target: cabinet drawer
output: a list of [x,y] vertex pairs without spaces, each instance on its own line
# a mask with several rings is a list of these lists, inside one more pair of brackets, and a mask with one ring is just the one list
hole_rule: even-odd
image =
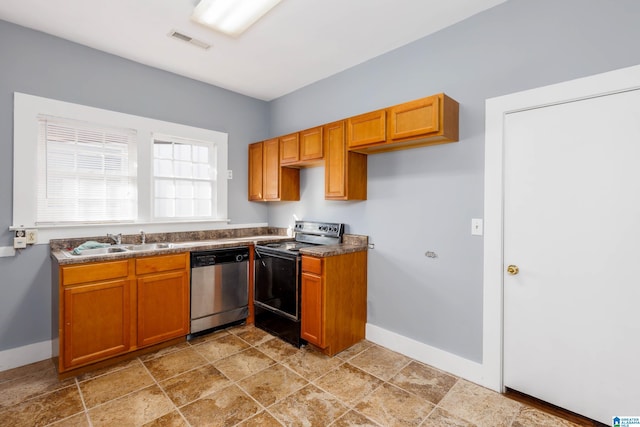
[[135,267],[137,275],[182,269],[183,270],[188,268],[188,253],[179,253],[181,254],[176,254],[160,256],[156,256],[144,258],[135,259]]
[[128,270],[129,260],[101,262],[98,264],[86,264],[66,266],[62,266],[62,282],[63,286],[70,285],[120,278],[128,276]]
[[303,256],[302,259],[302,270],[303,272],[321,275],[322,271],[322,259],[313,257]]

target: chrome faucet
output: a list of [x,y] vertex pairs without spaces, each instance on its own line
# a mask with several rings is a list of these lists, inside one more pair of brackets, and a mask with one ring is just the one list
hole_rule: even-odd
[[146,235],[144,231],[142,230],[140,230],[141,240],[141,244],[143,244],[144,245],[146,241]]
[[112,239],[115,243],[116,245],[120,245],[122,242],[122,234],[120,233],[116,234],[118,235],[108,234],[107,233],[107,237]]

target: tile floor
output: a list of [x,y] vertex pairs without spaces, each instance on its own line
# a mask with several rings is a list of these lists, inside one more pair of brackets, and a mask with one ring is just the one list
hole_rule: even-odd
[[513,426],[576,426],[568,421],[553,416],[369,342],[364,341],[332,358],[327,357],[309,347],[297,349],[251,326],[240,326],[218,332],[94,372],[59,381],[52,361],[44,361],[0,373],[0,425],[17,426],[252,426],[425,426]]

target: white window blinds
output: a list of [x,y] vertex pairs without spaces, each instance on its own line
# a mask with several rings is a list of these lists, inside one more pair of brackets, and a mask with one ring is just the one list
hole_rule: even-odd
[[38,116],[38,157],[37,224],[132,222],[137,218],[137,195],[135,130],[110,128],[89,123],[43,116]]
[[210,142],[198,141],[156,134],[153,143],[154,217],[160,219],[166,218],[199,219],[211,218],[216,210],[216,182],[217,144]]

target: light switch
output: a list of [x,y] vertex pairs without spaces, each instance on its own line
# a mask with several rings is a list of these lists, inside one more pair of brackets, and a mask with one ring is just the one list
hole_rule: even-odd
[[479,236],[483,235],[483,221],[482,219],[474,218],[476,219],[472,219],[472,223],[471,232],[472,235],[479,235]]

